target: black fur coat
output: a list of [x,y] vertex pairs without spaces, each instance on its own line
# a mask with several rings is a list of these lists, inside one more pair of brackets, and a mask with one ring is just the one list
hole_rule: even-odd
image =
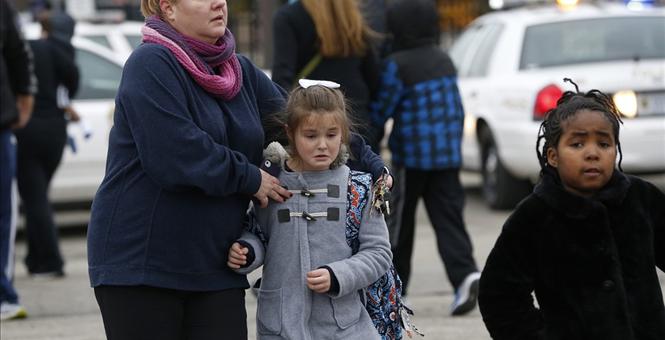
[[[522,202],[506,222],[500,236],[490,254],[481,277],[479,303],[483,319],[493,339],[592,340],[665,340],[665,307],[656,268],[665,269],[665,194],[648,182],[615,171],[611,180],[592,200],[566,192],[555,175],[547,173],[531,195]],[[533,304],[532,291],[536,296],[538,307]]]

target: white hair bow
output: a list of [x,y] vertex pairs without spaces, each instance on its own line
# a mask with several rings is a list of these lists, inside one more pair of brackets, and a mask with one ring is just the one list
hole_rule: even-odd
[[335,89],[340,87],[340,84],[337,83],[332,81],[322,80],[300,79],[299,79],[298,83],[302,88],[306,89],[311,86],[316,86],[314,85],[322,86],[328,88]]

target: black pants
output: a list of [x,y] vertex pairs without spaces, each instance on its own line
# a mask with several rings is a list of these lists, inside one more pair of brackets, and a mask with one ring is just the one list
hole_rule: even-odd
[[247,329],[245,303],[245,292],[242,288],[208,292],[193,292],[142,286],[99,286],[94,289],[96,298],[100,307],[106,334],[108,340],[142,340],[149,339],[172,340],[247,340]]
[[59,247],[57,233],[54,223],[52,209],[48,197],[48,191],[52,177],[61,161],[66,140],[66,123],[64,119],[43,119],[35,118],[23,129],[16,134],[18,143],[17,154],[17,182],[26,219],[26,230],[28,250],[25,262],[30,273],[54,272],[63,270],[63,261]]
[[406,294],[410,274],[415,230],[415,217],[418,199],[423,198],[430,221],[436,234],[438,251],[440,256],[444,263],[448,278],[454,289],[457,289],[467,275],[478,270],[472,254],[473,250],[471,240],[466,230],[463,214],[465,195],[459,179],[459,169],[428,171],[416,170],[393,167],[393,174],[395,178],[395,184],[392,191],[391,202],[393,213],[388,219],[393,255],[393,260],[395,267],[403,282],[403,292]]

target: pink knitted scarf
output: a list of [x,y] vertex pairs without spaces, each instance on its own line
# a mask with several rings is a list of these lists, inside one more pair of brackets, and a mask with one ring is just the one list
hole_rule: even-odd
[[241,66],[235,53],[235,40],[229,29],[215,44],[206,43],[183,35],[178,32],[170,25],[154,15],[146,19],[146,25],[142,27],[143,41],[159,44],[169,49],[179,62],[202,88],[208,92],[225,100],[229,100],[237,95],[242,84]]

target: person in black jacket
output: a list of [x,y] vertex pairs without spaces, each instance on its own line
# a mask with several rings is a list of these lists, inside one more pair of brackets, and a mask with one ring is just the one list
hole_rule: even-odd
[[379,143],[380,134],[376,127],[372,126],[369,118],[368,107],[379,80],[379,65],[375,52],[371,45],[371,40],[375,35],[365,22],[356,0],[301,0],[282,6],[276,13],[273,20],[273,34],[274,50],[272,68],[272,80],[287,90],[293,88],[299,78],[322,79],[338,82],[350,103],[352,117],[357,125],[357,130],[376,154],[380,154]]
[[[651,183],[621,173],[620,121],[619,114],[609,97],[599,91],[593,90],[586,93],[568,91],[559,99],[556,108],[548,112],[541,126],[537,144],[538,156],[541,166],[541,180],[532,194],[522,201],[508,219],[488,258],[480,280],[479,306],[486,326],[493,339],[601,340],[665,340],[665,306],[656,267],[665,272],[665,194]],[[537,300],[538,307],[534,306],[533,294]]]
[[444,263],[448,278],[455,292],[455,297],[450,309],[452,315],[466,314],[476,307],[479,274],[473,255],[472,243],[465,226],[463,215],[465,196],[459,177],[461,162],[461,145],[464,121],[464,112],[458,87],[456,70],[450,57],[437,46],[439,35],[439,22],[434,0],[401,0],[390,4],[387,15],[388,30],[393,35],[392,50],[384,62],[381,80],[376,100],[371,106],[371,113],[375,126],[383,126],[388,118],[392,118],[394,123],[389,139],[393,174],[396,178],[391,199],[393,213],[388,220],[395,266],[403,282],[403,291],[406,292],[409,281],[414,240],[417,202],[422,197],[436,235],[439,254]]
[[46,13],[40,18],[43,34],[43,39],[30,41],[31,47],[35,54],[35,73],[38,80],[38,88],[32,120],[16,134],[18,143],[17,164],[17,176],[19,192],[22,200],[26,218],[26,229],[28,250],[25,262],[29,273],[36,276],[60,277],[64,275],[63,267],[64,263],[60,252],[56,230],[48,197],[48,191],[51,179],[61,160],[67,138],[67,114],[70,120],[77,121],[79,116],[72,110],[67,102],[78,91],[79,73],[74,57],[74,49],[70,41],[74,33],[75,21],[64,12]]
[[12,128],[22,128],[29,120],[33,105],[35,86],[32,70],[32,57],[29,47],[21,35],[17,23],[17,15],[13,8],[4,0],[0,0],[0,129],[0,320],[26,317],[27,313],[19,303],[18,295],[12,284],[14,256],[13,250],[16,224],[17,201],[12,189],[15,170],[15,146],[13,141]]

